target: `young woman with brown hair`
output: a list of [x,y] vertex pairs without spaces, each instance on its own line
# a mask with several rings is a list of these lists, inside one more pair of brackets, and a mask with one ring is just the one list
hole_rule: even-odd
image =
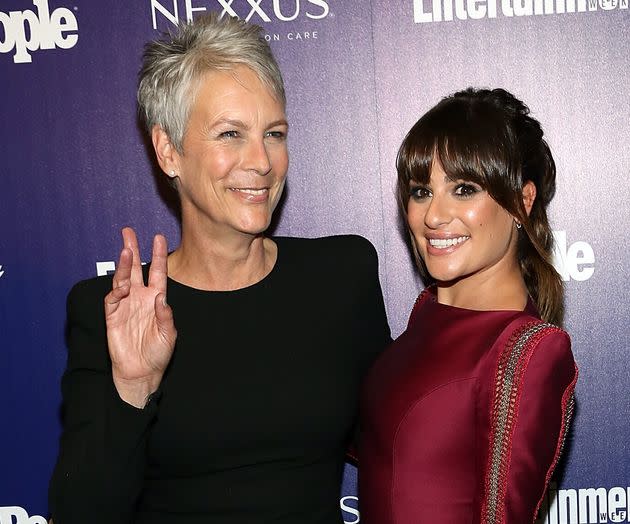
[[562,281],[551,264],[552,234],[545,211],[555,192],[555,164],[540,126],[523,103],[504,90],[466,90],[445,98],[412,127],[400,148],[397,161],[399,205],[406,220],[418,266],[429,287],[421,293],[413,309],[406,332],[377,360],[364,385],[362,416],[362,435],[359,451],[359,485],[362,522],[367,524],[470,523],[533,523],[562,448],[573,409],[573,394],[577,373],[567,333],[560,328],[563,306]]

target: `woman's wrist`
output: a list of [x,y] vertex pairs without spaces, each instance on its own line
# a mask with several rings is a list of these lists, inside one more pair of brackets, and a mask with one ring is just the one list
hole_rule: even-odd
[[151,401],[161,382],[161,377],[146,378],[139,380],[129,380],[117,378],[114,373],[113,380],[118,394],[123,401],[139,409],[144,409]]

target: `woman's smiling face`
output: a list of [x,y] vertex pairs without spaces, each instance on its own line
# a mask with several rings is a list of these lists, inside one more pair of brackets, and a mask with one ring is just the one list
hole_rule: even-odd
[[436,159],[431,167],[430,178],[427,185],[411,182],[411,195],[408,202],[407,219],[418,251],[432,277],[438,282],[447,283],[475,277],[500,275],[514,264],[516,257],[516,230],[513,217],[502,207],[478,184],[468,181],[451,179]]
[[193,221],[198,225],[219,235],[235,232],[256,235],[267,229],[282,192],[288,167],[287,136],[287,123],[284,108],[250,68],[239,66],[233,70],[208,73],[202,80],[193,105],[182,145],[183,153],[177,155],[176,170],[184,220]]

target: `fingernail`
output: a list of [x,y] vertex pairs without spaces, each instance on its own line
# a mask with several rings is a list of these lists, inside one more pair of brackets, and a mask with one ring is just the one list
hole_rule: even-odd
[[165,294],[162,299],[163,306],[165,306],[166,308],[167,304],[166,297]]

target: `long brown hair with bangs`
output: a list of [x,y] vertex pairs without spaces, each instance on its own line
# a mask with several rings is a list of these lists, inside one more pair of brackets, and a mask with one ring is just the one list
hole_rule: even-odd
[[[406,220],[408,203],[411,195],[411,182],[428,183],[433,163],[439,161],[447,175],[453,179],[471,181],[483,187],[494,200],[522,224],[519,234],[517,254],[526,286],[544,321],[560,325],[563,317],[563,286],[561,278],[552,264],[553,237],[546,210],[555,193],[555,164],[539,122],[530,116],[528,107],[510,93],[502,89],[474,89],[470,88],[445,98],[418,120],[405,137],[397,155],[397,195],[400,208]],[[536,198],[528,216],[523,203],[522,189],[529,180],[536,186]],[[418,252],[408,227],[414,254],[422,277],[426,284],[434,282]]]

